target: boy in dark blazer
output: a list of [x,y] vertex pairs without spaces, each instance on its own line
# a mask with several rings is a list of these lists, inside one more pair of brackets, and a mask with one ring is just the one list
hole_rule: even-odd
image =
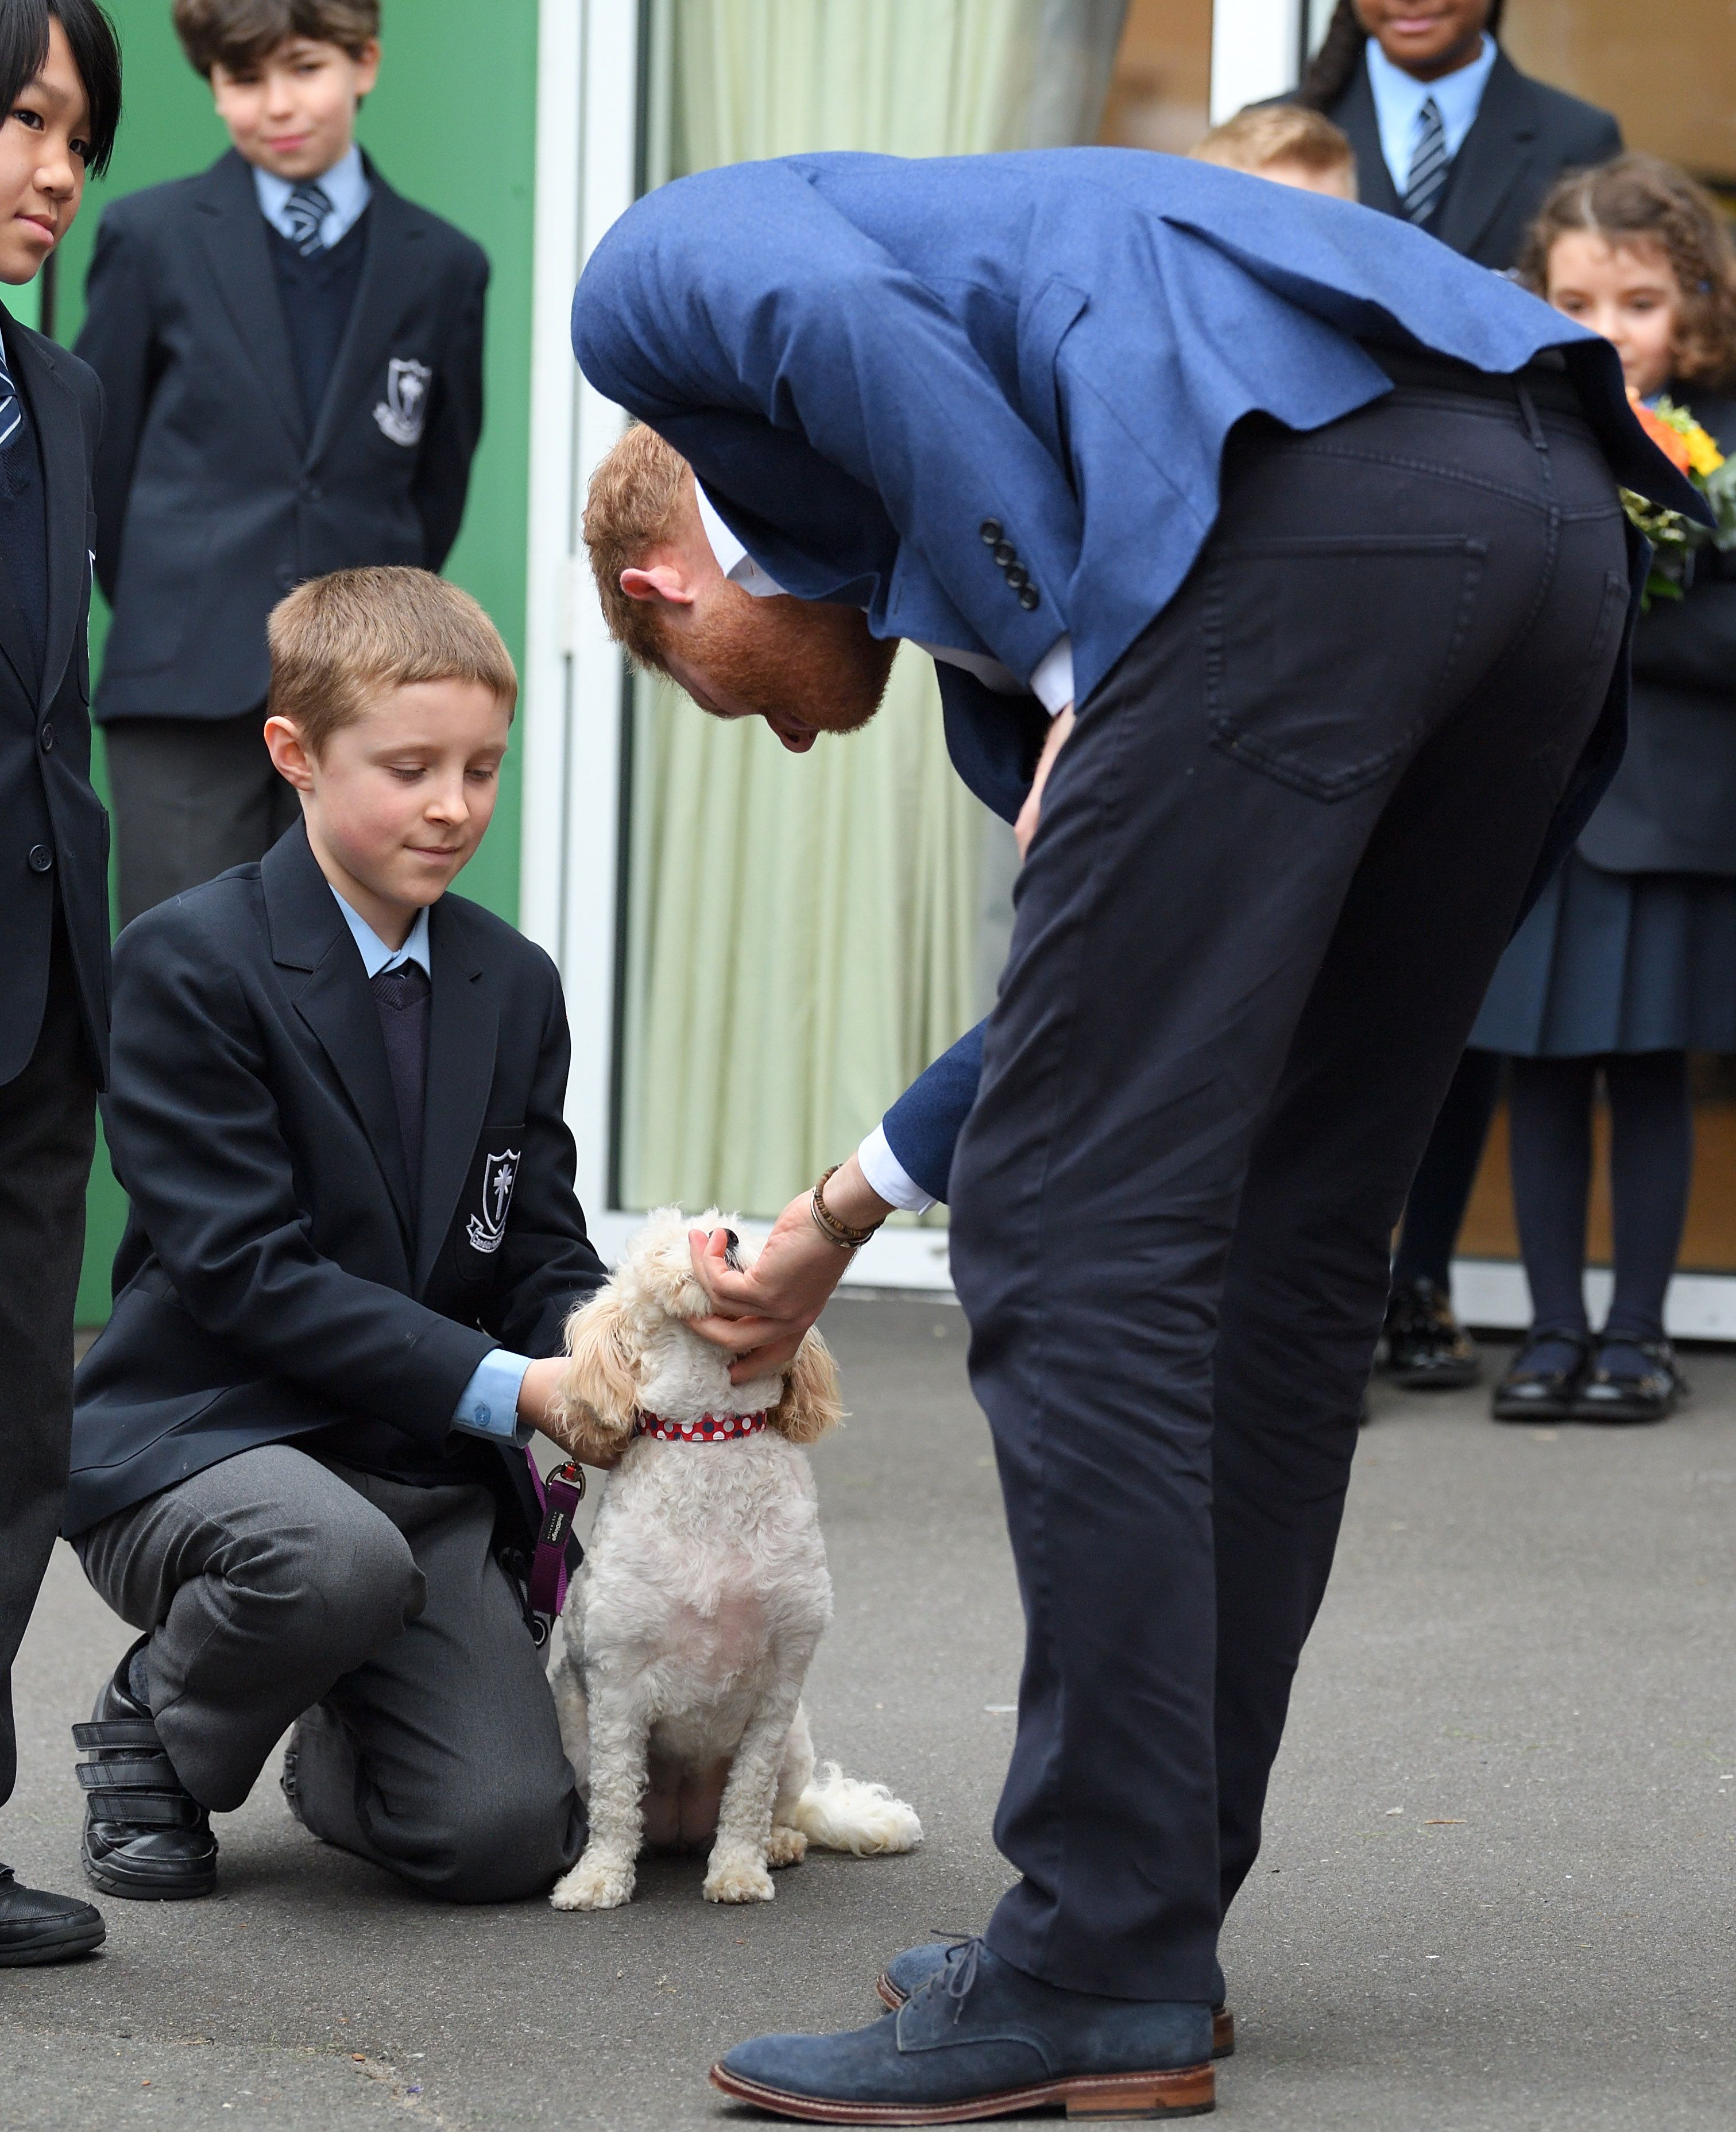
[[176,0],[174,19],[191,63],[209,79],[234,146],[203,175],[137,192],[107,209],[98,235],[78,351],[102,378],[108,403],[98,472],[97,573],[114,610],[95,711],[105,730],[116,824],[121,923],[171,895],[263,853],[295,817],[295,797],[274,771],[259,732],[266,686],[266,616],[305,579],[367,563],[441,568],[458,534],[480,425],[486,256],[458,231],[396,194],[354,143],[355,114],[379,70],[378,0]]
[[283,1778],[291,1808],[310,1831],[451,1900],[502,1900],[535,1892],[578,1856],[586,1829],[518,1580],[539,1515],[525,1450],[533,1425],[549,1426],[563,1318],[604,1277],[573,1193],[574,1150],[562,1116],[569,1045],[558,977],[547,957],[498,918],[444,891],[487,827],[517,685],[504,645],[473,600],[428,574],[394,567],[338,574],[303,587],[274,613],[268,744],[305,816],[265,857],[146,913],[117,944],[117,1059],[106,1118],[115,1170],[132,1197],[111,1320],[79,1370],[66,1529],[96,1589],[141,1631],[83,1727],[86,1871],[110,1893],[151,1899],[202,1894],[215,1884],[209,1813],[240,1806],[284,1729],[300,1719]]
[[[9,1676],[51,1553],[66,1485],[74,1319],[98,1087],[108,1068],[107,823],[89,780],[88,630],[93,468],[101,417],[101,389],[84,364],[0,310],[0,1365],[6,1385],[0,1453],[0,1807],[11,1798],[17,1765]],[[0,0],[0,284],[27,286],[74,221],[87,175],[106,166],[120,114],[120,62],[111,26],[93,0]],[[84,1954],[103,1939],[103,1921],[89,1904],[23,1886],[0,1865],[0,1966],[35,1965]]]

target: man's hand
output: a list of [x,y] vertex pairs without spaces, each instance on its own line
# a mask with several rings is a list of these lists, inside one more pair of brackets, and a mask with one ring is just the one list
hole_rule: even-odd
[[1030,789],[1014,822],[1014,834],[1022,862],[1026,857],[1039,824],[1043,792],[1055,760],[1075,725],[1073,707],[1068,703],[1052,721]]
[[[739,1271],[727,1265],[727,1239],[724,1232],[689,1231],[694,1274],[713,1302],[716,1315],[692,1322],[692,1329],[734,1356],[730,1378],[738,1384],[788,1366],[854,1256],[823,1236],[812,1217],[809,1193],[803,1193],[782,1212],[753,1266]],[[863,1227],[881,1222],[892,1208],[868,1186],[853,1154],[826,1184],[827,1209],[847,1227]]]

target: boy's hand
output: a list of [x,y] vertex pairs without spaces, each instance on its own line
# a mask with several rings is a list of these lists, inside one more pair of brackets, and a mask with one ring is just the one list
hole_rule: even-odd
[[619,1452],[610,1454],[602,1450],[585,1429],[582,1417],[563,1412],[559,1395],[562,1376],[568,1365],[563,1357],[533,1360],[521,1382],[517,1403],[518,1414],[573,1458],[604,1471],[617,1462]]
[[1055,761],[1074,727],[1073,705],[1068,703],[1053,718],[1030,788],[1014,824],[1014,835],[1022,862],[1029,855],[1029,848],[1039,824],[1043,793]]
[[[734,1355],[731,1380],[737,1385],[789,1365],[854,1256],[824,1237],[813,1218],[808,1192],[791,1201],[779,1217],[752,1267],[739,1270],[728,1266],[727,1232],[689,1230],[689,1241],[695,1275],[712,1301],[716,1315],[691,1322],[693,1331]],[[847,1226],[861,1228],[884,1219],[891,1208],[868,1187],[853,1154],[827,1184],[827,1208]]]

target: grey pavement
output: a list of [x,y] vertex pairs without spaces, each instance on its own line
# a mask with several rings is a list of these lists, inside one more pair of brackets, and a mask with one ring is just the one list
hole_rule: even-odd
[[[1736,2118],[1730,1917],[1736,1883],[1735,1357],[1690,1357],[1699,1395],[1687,1415],[1647,1433],[1494,1428],[1479,1396],[1374,1394],[1334,1585],[1303,1666],[1260,1861],[1225,1938],[1242,2048],[1220,2074],[1220,2110],[1230,2123],[1295,2132],[1601,2132],[1601,2127],[1728,2128]],[[540,1903],[477,1909],[434,1906],[302,1834],[268,1779],[242,1812],[220,1818],[222,1891],[196,1905],[107,1904],[107,1951],[73,1969],[0,1971],[0,2128],[328,2128],[374,2126],[669,2128],[746,2123],[704,2084],[707,2062],[744,2034],[866,2020],[880,1962],[935,1929],[978,1925],[1008,1878],[987,1832],[1010,1735],[1019,1629],[986,1432],[967,1395],[962,1316],[942,1304],[850,1300],[827,1313],[853,1419],[815,1455],[839,1604],[808,1693],[819,1753],[893,1785],[922,1812],[928,1841],[908,1860],[816,1859],[780,1878],[775,1902],[746,1911],[703,1904],[698,1861],[653,1861],[631,1909],[601,1916],[559,1915]],[[68,1731],[126,1641],[61,1549],[17,1675],[23,1776],[0,1846],[26,1879],[76,1889],[79,1812]]]

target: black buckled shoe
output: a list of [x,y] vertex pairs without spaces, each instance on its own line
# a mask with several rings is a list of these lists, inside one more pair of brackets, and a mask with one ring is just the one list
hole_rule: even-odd
[[100,1914],[93,1906],[76,1899],[28,1888],[17,1882],[10,1867],[0,1866],[0,1966],[31,1966],[54,1963],[79,1957],[94,1951],[105,1938],[105,1925]]
[[1389,1299],[1383,1329],[1385,1372],[1397,1385],[1416,1389],[1461,1389],[1475,1382],[1480,1371],[1477,1347],[1454,1315],[1446,1290],[1427,1277],[1396,1285]]
[[73,1726],[75,1744],[90,1757],[77,1765],[76,1774],[86,1794],[87,1813],[81,1853],[86,1875],[99,1890],[113,1895],[141,1900],[184,1900],[209,1894],[215,1887],[218,1843],[210,1829],[208,1813],[182,1785],[160,1741],[150,1711],[128,1684],[132,1659],[146,1640],[143,1639],[122,1657],[113,1677],[99,1693],[90,1723]]
[[[1532,1332],[1495,1387],[1492,1400],[1492,1418],[1502,1422],[1533,1422],[1566,1419],[1571,1416],[1590,1366],[1591,1342],[1589,1337],[1561,1332]],[[1562,1362],[1549,1353],[1551,1349],[1566,1352],[1568,1359]]]
[[[1639,1425],[1660,1422],[1673,1413],[1690,1390],[1676,1364],[1675,1352],[1669,1341],[1643,1342],[1623,1340],[1600,1344],[1594,1365],[1580,1386],[1571,1409],[1574,1419],[1602,1424]],[[1638,1371],[1633,1367],[1633,1357],[1643,1358]]]

